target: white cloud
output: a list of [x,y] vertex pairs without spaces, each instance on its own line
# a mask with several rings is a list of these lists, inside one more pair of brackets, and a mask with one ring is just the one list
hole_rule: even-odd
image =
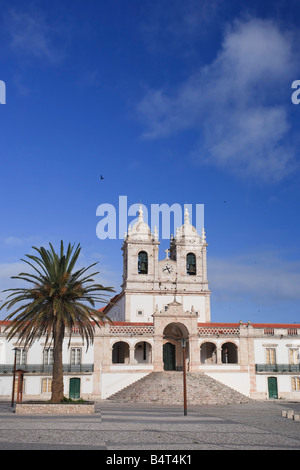
[[4,263],[0,263],[0,275],[1,289],[5,283],[6,286],[10,281],[8,281],[11,277],[16,275],[23,271],[24,271],[24,263],[20,261],[21,262]]
[[230,258],[212,258],[209,262],[209,278],[212,295],[221,300],[230,300],[233,302],[241,300],[252,300],[266,304],[273,305],[279,302],[300,301],[300,260],[289,261],[281,257],[276,253],[262,253],[258,252],[240,256],[234,256]]
[[199,38],[203,38],[211,28],[212,23],[216,21],[217,16],[220,12],[221,0],[187,0],[172,0],[172,8],[170,8],[170,0],[161,0],[158,2],[143,2],[143,20],[140,28],[144,38],[146,45],[151,52],[155,54],[167,54],[171,51],[184,56],[190,56],[196,54]]
[[[0,263],[0,307],[10,293],[11,292],[3,292],[4,290],[13,288],[17,288],[22,287],[18,281],[10,278],[13,276],[15,276],[24,271],[24,267],[25,263],[20,262]],[[0,310],[0,320],[7,316],[7,310]],[[25,271],[29,271],[26,268]]]
[[35,239],[35,237],[22,238],[20,237],[14,236],[10,236],[3,239],[4,244],[11,247],[18,246],[22,246],[28,243],[29,241],[29,243]]
[[5,26],[10,38],[10,45],[13,51],[20,53],[26,57],[31,57],[45,60],[52,64],[60,62],[65,55],[64,48],[61,44],[61,39],[64,33],[61,27],[53,23],[51,25],[42,12],[33,8],[27,8],[26,10],[16,9],[11,9],[6,12],[5,19]]
[[289,100],[287,91],[293,78],[297,74],[298,56],[293,49],[292,35],[280,30],[274,22],[252,18],[245,21],[237,21],[226,30],[221,49],[213,62],[201,68],[174,90],[149,90],[136,108],[146,128],[144,137],[153,139],[168,136],[187,129],[194,129],[199,134],[193,155],[194,162],[213,165],[240,175],[245,175],[276,182],[295,169],[295,152],[286,142],[290,128],[288,113]]
[[[77,266],[80,269],[91,265],[96,262],[97,264],[86,273],[90,274],[94,272],[98,272],[98,274],[92,278],[94,278],[95,282],[100,284],[104,287],[112,287],[118,291],[118,287],[120,283],[119,274],[114,271],[108,263],[107,258],[105,254],[94,251],[90,252],[86,251],[82,251],[78,259]],[[108,294],[111,296],[116,295],[113,293]]]

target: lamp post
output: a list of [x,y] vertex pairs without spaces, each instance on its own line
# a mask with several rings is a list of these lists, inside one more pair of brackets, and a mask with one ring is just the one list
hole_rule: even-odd
[[15,381],[16,367],[17,351],[20,349],[18,348],[13,348],[14,353],[15,351],[14,360],[13,377],[12,395],[11,406],[12,407],[14,406],[14,402],[15,386]]
[[187,414],[187,397],[186,378],[186,339],[184,338],[181,339],[182,347],[183,367],[183,387],[184,415],[185,417]]

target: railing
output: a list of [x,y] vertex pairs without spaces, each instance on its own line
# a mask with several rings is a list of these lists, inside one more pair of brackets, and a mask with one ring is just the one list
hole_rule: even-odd
[[264,335],[274,336],[274,328],[264,328]]
[[300,372],[300,364],[257,364],[255,365],[256,369],[257,374],[258,373],[262,372],[273,373],[277,372],[282,373],[295,373]]
[[130,336],[153,335],[154,333],[154,326],[152,325],[109,325],[109,332],[111,335],[124,336]]
[[264,335],[269,336],[275,336],[276,334],[282,336],[298,336],[300,331],[296,328],[277,329],[272,327],[268,327],[264,328]]
[[240,335],[240,331],[239,327],[206,327],[198,326],[198,336],[238,336]]
[[[52,365],[38,364],[22,364],[16,366],[16,370],[20,369],[25,371],[27,373],[48,374],[52,374],[53,367]],[[94,372],[94,364],[63,364],[63,373],[77,373]],[[12,374],[14,369],[14,364],[5,364],[7,365],[0,364],[0,374]]]

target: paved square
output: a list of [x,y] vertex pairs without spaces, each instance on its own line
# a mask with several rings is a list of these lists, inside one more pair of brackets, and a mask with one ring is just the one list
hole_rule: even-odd
[[144,405],[118,404],[105,401],[97,403],[95,415],[85,416],[25,416],[15,415],[8,402],[0,404],[0,450],[104,450],[108,451],[151,450],[169,451],[208,450],[300,450],[300,422],[281,417],[281,411],[294,409],[295,413],[300,413],[300,403],[261,402],[238,405],[190,407],[186,417],[181,407]]

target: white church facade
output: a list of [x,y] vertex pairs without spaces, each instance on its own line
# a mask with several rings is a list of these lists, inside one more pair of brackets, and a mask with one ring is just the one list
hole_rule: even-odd
[[[123,280],[120,293],[113,298],[103,311],[112,321],[96,331],[93,345],[88,350],[75,328],[69,348],[66,340],[63,354],[65,395],[72,398],[105,399],[139,379],[153,372],[172,371],[180,372],[183,368],[182,346],[185,346],[185,365],[188,372],[204,374],[252,399],[285,399],[300,400],[300,324],[284,324],[218,323],[211,322],[210,295],[207,273],[207,245],[204,229],[200,235],[190,223],[188,211],[184,216],[184,223],[171,238],[169,250],[165,250],[165,258],[159,259],[159,242],[157,232],[151,233],[149,226],[144,221],[141,207],[138,220],[125,236],[123,247]],[[51,388],[52,353],[51,346],[42,339],[38,341],[28,350],[14,340],[7,342],[4,330],[8,325],[0,321],[0,399],[9,399],[12,393],[14,361],[17,368],[24,370],[23,399],[45,399],[49,397]]]

